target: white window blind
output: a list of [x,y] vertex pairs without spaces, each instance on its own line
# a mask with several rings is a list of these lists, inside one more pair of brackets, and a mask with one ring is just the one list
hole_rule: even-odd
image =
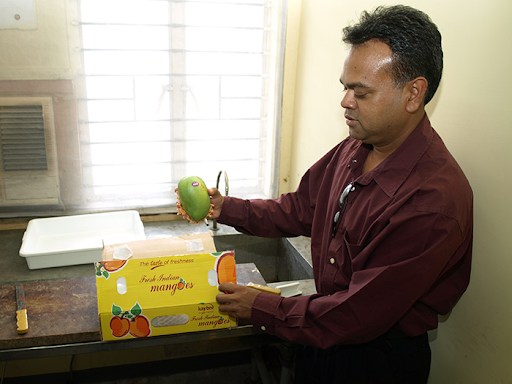
[[275,195],[277,132],[280,99],[285,1],[271,0],[220,0],[216,1],[140,0],[80,0],[79,5],[83,73],[77,82],[80,90],[79,109],[80,143],[85,203],[92,209],[163,207],[172,206],[176,202],[174,189],[182,176],[196,175],[202,177],[208,186],[214,186],[220,169],[228,173],[230,195],[245,197],[271,197]]

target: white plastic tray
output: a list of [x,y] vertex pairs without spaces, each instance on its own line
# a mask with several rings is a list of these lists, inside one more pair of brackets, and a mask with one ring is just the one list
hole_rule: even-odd
[[52,218],[34,219],[29,222],[23,238],[19,254],[26,259],[29,269],[35,269],[91,263],[102,260],[103,244],[115,244],[145,239],[144,227],[137,211],[123,211]]

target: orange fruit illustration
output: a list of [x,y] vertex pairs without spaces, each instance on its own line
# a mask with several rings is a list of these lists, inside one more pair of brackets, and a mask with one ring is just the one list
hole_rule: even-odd
[[151,331],[149,320],[144,316],[142,315],[137,315],[130,323],[130,329],[129,331],[132,336],[137,338],[146,337],[150,335]]
[[228,282],[236,284],[236,265],[234,255],[233,253],[226,253],[220,257],[217,267],[218,279],[219,284],[224,282]]
[[112,333],[114,337],[122,337],[126,335],[129,331],[130,329],[130,322],[129,320],[125,318],[121,318],[120,316],[113,316],[110,322],[110,327],[112,331]]
[[184,286],[184,283],[183,282],[179,282],[177,286],[178,291],[179,290],[183,290]]
[[112,261],[107,261],[103,262],[104,269],[110,272],[113,272],[121,268],[126,264],[127,260],[114,260]]

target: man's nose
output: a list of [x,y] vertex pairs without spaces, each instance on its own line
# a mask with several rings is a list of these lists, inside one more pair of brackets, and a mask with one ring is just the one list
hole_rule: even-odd
[[357,105],[355,100],[353,96],[353,91],[349,90],[347,90],[344,95],[341,101],[341,105],[343,108],[350,109],[356,109]]

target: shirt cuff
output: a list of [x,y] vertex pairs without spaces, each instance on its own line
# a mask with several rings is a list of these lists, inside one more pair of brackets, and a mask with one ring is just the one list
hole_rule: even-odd
[[246,219],[247,221],[247,214],[244,209],[244,202],[240,199],[234,198],[229,196],[225,196],[223,206],[217,221],[221,223],[226,224],[238,226],[243,224]]
[[251,315],[252,324],[256,328],[264,332],[272,335],[276,335],[276,317],[277,309],[283,299],[281,296],[262,292],[256,298],[253,304]]

